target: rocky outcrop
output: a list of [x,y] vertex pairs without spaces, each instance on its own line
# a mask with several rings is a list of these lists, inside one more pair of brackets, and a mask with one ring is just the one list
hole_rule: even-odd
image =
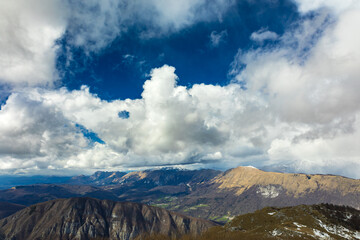
[[5,239],[78,239],[133,239],[143,233],[156,234],[163,234],[167,236],[174,237],[186,234],[190,234],[195,235],[199,234],[215,224],[211,222],[182,215],[159,208],[141,204],[126,202],[118,202],[107,200],[100,200],[89,198],[73,198],[69,199],[58,199],[34,205],[26,208],[0,221],[0,230]]

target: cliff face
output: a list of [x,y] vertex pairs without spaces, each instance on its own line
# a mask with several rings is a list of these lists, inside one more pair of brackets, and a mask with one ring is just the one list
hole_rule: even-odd
[[215,224],[211,222],[182,215],[159,208],[141,204],[125,202],[116,202],[108,200],[100,200],[89,198],[73,198],[69,199],[58,199],[34,205],[24,209],[0,221],[0,227],[2,235],[6,239],[98,239],[133,239],[137,236],[144,233],[155,234],[163,234],[169,236],[178,236],[184,234],[199,234]]

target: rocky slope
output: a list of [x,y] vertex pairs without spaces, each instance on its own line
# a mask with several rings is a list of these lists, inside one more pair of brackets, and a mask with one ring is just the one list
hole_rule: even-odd
[[4,218],[24,208],[26,206],[17,204],[6,202],[0,202],[0,219]]
[[360,239],[360,211],[349,207],[331,205],[326,204],[308,206],[302,205],[294,207],[278,208],[274,208],[268,207],[249,214],[238,216],[224,226],[220,227],[214,227],[200,237],[192,238],[197,240],[228,239],[306,239],[310,240],[323,239],[339,239],[343,240]]
[[89,198],[72,198],[70,199],[58,199],[34,205],[26,208],[0,221],[0,239],[43,239],[121,239],[133,239],[144,233],[155,234],[161,234],[172,237],[177,237],[184,234],[196,235],[215,225],[214,223],[204,220],[189,217],[162,209],[141,204],[126,202],[116,202],[108,200],[100,200]]

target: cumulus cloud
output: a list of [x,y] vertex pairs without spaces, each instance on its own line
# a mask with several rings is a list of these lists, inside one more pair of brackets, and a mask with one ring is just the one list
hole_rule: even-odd
[[[231,167],[250,164],[258,166],[271,165],[273,170],[278,165],[286,164],[291,171],[337,173],[358,178],[358,172],[354,170],[358,164],[357,157],[360,153],[356,146],[360,136],[359,128],[358,113],[351,118],[333,119],[317,122],[289,119],[274,108],[275,102],[252,89],[246,91],[237,83],[221,86],[197,84],[190,88],[178,85],[174,67],[166,66],[152,70],[149,80],[145,82],[141,99],[105,101],[90,92],[88,87],[84,86],[79,90],[70,91],[64,88],[58,90],[32,89],[12,94],[0,112],[0,118],[4,125],[0,128],[1,142],[0,155],[2,171],[16,170],[26,172],[44,169],[64,169],[68,171],[83,169],[120,169],[168,165],[181,165]],[[96,134],[104,143],[93,142],[86,138],[77,126],[79,125]],[[127,117],[121,117],[125,111]],[[293,99],[286,99],[290,104]]]
[[274,33],[276,32],[268,31],[267,29],[263,28],[257,31],[252,33],[250,37],[250,39],[257,42],[262,43],[266,40],[276,40],[278,38],[278,34]]
[[14,1],[2,1],[0,4],[0,68],[0,83],[14,85],[34,85],[43,84],[41,85],[51,84],[56,78],[56,71],[55,64],[57,47],[55,45],[55,40],[62,36],[65,30],[66,20],[66,15],[64,12],[64,7],[61,1],[56,1],[37,0],[33,1],[19,0]]
[[227,35],[227,30],[224,30],[220,32],[219,33],[215,31],[212,31],[209,38],[210,38],[210,46],[213,47],[218,47],[221,43],[225,42],[228,34]]
[[[61,111],[52,106],[32,98],[27,94],[18,92],[12,94],[1,108],[0,115],[0,155],[1,169],[12,170],[20,170],[28,168],[48,169],[57,165],[56,161],[60,161],[66,159],[88,147],[89,141],[82,134],[75,124],[64,117]],[[48,162],[49,159],[57,160],[53,162]]]
[[[195,85],[190,89],[177,85],[177,77],[174,72],[175,68],[166,65],[151,71],[151,78],[144,83],[144,88],[141,99],[105,101],[90,93],[89,88],[84,86],[81,90],[68,91],[64,88],[59,90],[29,89],[21,93],[12,94],[6,103],[2,108],[0,118],[5,122],[12,122],[16,126],[0,129],[4,144],[6,140],[18,141],[22,140],[17,136],[25,136],[25,140],[14,145],[18,149],[26,150],[26,154],[13,155],[6,147],[0,149],[3,159],[12,155],[13,162],[27,162],[28,165],[18,167],[25,171],[38,166],[39,161],[33,160],[39,158],[46,159],[46,163],[41,164],[43,168],[51,166],[59,168],[61,164],[67,169],[90,168],[99,168],[104,169],[118,167],[129,167],[189,164],[218,164],[219,158],[236,159],[238,155],[253,157],[262,153],[253,149],[262,145],[260,138],[266,131],[261,122],[256,120],[262,112],[258,110],[262,105],[255,96],[247,98],[243,89],[237,84],[231,84],[223,87],[203,84]],[[96,143],[90,144],[75,125],[80,125],[96,134],[105,144]],[[8,114],[17,112],[20,106],[24,109],[28,109],[24,115],[24,119],[18,118],[19,122],[9,121],[16,116]],[[29,108],[30,103],[36,103],[39,109],[35,116],[29,113],[36,110]],[[16,128],[25,129],[15,137],[8,132],[15,132]],[[47,141],[54,149],[42,149],[42,144]],[[49,132],[51,137],[44,139],[44,132]],[[55,144],[51,143],[63,140],[69,143]],[[126,118],[118,116],[124,112],[128,113]],[[14,104],[14,99],[22,99],[19,104]],[[25,122],[21,124],[26,118],[30,123]],[[252,110],[257,108],[257,114]],[[67,138],[67,134],[74,137]]]

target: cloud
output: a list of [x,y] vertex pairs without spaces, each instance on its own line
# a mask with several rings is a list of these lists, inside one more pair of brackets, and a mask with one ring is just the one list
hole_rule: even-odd
[[[86,85],[78,90],[70,91],[64,88],[57,90],[36,89],[32,88],[11,95],[0,111],[0,119],[4,127],[0,129],[1,140],[0,157],[2,171],[28,172],[56,170],[67,171],[80,171],[80,169],[126,169],[150,166],[179,165],[230,167],[239,165],[272,166],[285,165],[292,171],[343,174],[347,176],[358,177],[358,172],[353,169],[358,165],[357,157],[360,153],[356,145],[360,139],[358,113],[349,117],[330,119],[325,122],[314,119],[290,119],[281,111],[277,111],[276,102],[252,89],[245,90],[240,85],[235,83],[224,86],[196,84],[189,88],[177,85],[177,77],[174,72],[175,68],[165,65],[163,67],[154,69],[145,83],[141,99],[133,99],[106,101],[91,93]],[[97,135],[104,142],[98,143],[86,138],[78,125]],[[286,99],[290,105],[297,99]],[[126,117],[121,116],[125,111]]]
[[[279,38],[280,43],[274,46],[260,48],[246,52],[239,51],[232,66],[231,73],[236,75],[235,79],[245,85],[249,93],[261,96],[268,103],[269,111],[280,123],[287,127],[286,132],[274,136],[267,151],[269,165],[286,165],[295,171],[333,173],[344,174],[348,176],[360,177],[353,168],[360,165],[358,157],[360,153],[357,149],[356,144],[359,140],[359,125],[358,118],[360,111],[358,103],[360,99],[356,91],[360,86],[360,72],[358,67],[360,63],[360,31],[357,27],[360,23],[360,7],[355,2],[351,7],[343,8],[343,12],[337,11],[335,15],[330,9],[321,8],[312,16],[299,23],[297,28],[288,30],[284,35]],[[322,1],[320,5],[331,7]]]
[[29,168],[48,169],[56,165],[64,159],[70,158],[74,154],[81,152],[88,147],[89,142],[76,127],[75,124],[64,117],[61,111],[40,101],[31,98],[28,94],[19,92],[12,94],[1,108],[0,115],[0,169],[11,170],[20,170]]
[[[261,146],[261,141],[257,140],[265,131],[261,126],[262,122],[255,121],[261,113],[252,113],[258,103],[255,97],[247,100],[244,92],[238,84],[231,84],[225,87],[200,84],[189,89],[177,85],[177,77],[174,72],[175,68],[166,65],[152,70],[150,79],[145,82],[141,99],[105,101],[89,92],[89,88],[84,86],[79,90],[69,91],[64,88],[57,90],[47,90],[39,88],[26,89],[22,92],[12,94],[0,112],[0,118],[5,123],[14,123],[13,127],[6,126],[0,130],[4,145],[7,140],[15,148],[27,153],[14,155],[6,146],[0,150],[3,160],[11,157],[11,162],[16,163],[19,171],[28,171],[39,168],[41,157],[41,168],[68,169],[93,168],[104,169],[120,167],[158,166],[162,165],[217,164],[220,157],[235,159],[234,155],[253,156],[255,154],[245,154],[249,151],[254,152],[254,146]],[[77,124],[96,134],[105,144],[92,142],[83,135]],[[26,113],[23,118],[12,121],[21,110]],[[49,141],[50,148],[42,148],[44,142]],[[24,129],[17,135],[11,135],[18,129]],[[118,115],[124,112],[128,113],[126,118]],[[44,141],[44,132],[51,135]],[[1,169],[11,169],[5,163]],[[33,103],[39,111],[31,108]],[[27,138],[22,142],[20,136]],[[247,148],[239,147],[239,143]],[[37,112],[36,116],[30,113]],[[63,140],[68,143],[59,143]],[[15,100],[21,101],[15,104]]]
[[175,0],[138,0],[125,2],[116,0],[110,0],[98,1],[94,0],[84,1],[75,1],[69,0],[69,7],[68,11],[69,19],[69,24],[67,29],[68,35],[67,41],[72,45],[83,48],[88,52],[96,52],[107,46],[114,40],[133,26],[139,26],[142,30],[140,37],[145,38],[155,38],[170,34],[201,21],[221,20],[222,15],[234,4],[235,0],[217,0],[210,3],[206,0],[184,0],[180,2]]
[[344,11],[349,10],[354,7],[359,7],[360,3],[356,0],[341,0],[343,1],[335,0],[293,0],[298,4],[298,8],[300,12],[305,13],[312,11],[318,10],[322,8],[328,8],[337,13],[343,12]]
[[[145,29],[143,38],[164,36],[201,21],[221,20],[222,15],[234,1],[217,0],[211,4],[206,0],[184,1],[180,4],[176,1],[132,1],[127,4],[114,0],[77,2],[33,1],[30,8],[28,1],[18,1],[1,4],[0,11],[4,17],[0,21],[0,79],[1,83],[17,86],[0,110],[0,172],[20,172],[79,171],[85,169],[120,169],[150,166],[179,165],[233,167],[238,165],[271,166],[285,166],[292,171],[342,174],[352,177],[359,177],[359,152],[357,144],[360,140],[359,106],[360,52],[359,44],[360,7],[357,1],[345,1],[336,6],[335,1],[297,1],[300,10],[304,15],[301,22],[294,24],[271,46],[260,45],[255,49],[239,50],[230,70],[234,82],[224,86],[196,84],[189,88],[178,85],[174,67],[165,65],[154,69],[143,87],[142,98],[106,101],[91,93],[89,87],[84,86],[78,90],[43,88],[30,88],[34,86],[50,86],[57,79],[55,67],[57,49],[56,40],[62,38],[69,47],[83,48],[88,54],[99,52],[132,26],[137,24]],[[252,34],[252,39],[260,42],[266,39],[275,39],[275,33],[263,29]],[[214,32],[209,36],[217,47],[227,34]],[[103,141],[94,141],[86,136],[85,131],[93,133]]]
[[261,29],[257,31],[252,33],[250,37],[250,39],[257,42],[262,43],[266,40],[276,40],[278,38],[278,34],[274,33],[276,32],[268,31],[267,29],[261,28]]
[[24,0],[17,0],[15,1],[4,1],[0,3],[0,13],[1,17],[0,24],[0,83],[9,84],[13,86],[24,85],[32,86],[41,84],[42,85],[50,84],[57,79],[55,64],[57,47],[55,45],[55,40],[61,37],[65,31],[66,19],[66,14],[64,14],[64,5],[59,1],[36,0],[31,2]]
[[214,47],[218,47],[221,43],[225,42],[228,34],[227,35],[227,30],[224,30],[218,33],[216,31],[212,31],[209,37],[210,39],[210,46],[216,48]]
[[52,86],[55,81],[59,80],[58,73],[56,68],[57,54],[62,50],[68,64],[72,61],[73,48],[82,50],[88,55],[99,52],[108,46],[130,28],[136,26],[144,30],[141,37],[160,37],[177,31],[200,21],[220,20],[222,15],[234,1],[230,0],[216,0],[210,4],[205,0],[188,0],[179,2],[174,0],[140,0],[130,1],[108,0],[98,1],[94,0],[82,1],[68,0],[64,1],[56,0],[52,1],[40,0],[29,1],[23,0],[15,0],[13,1],[0,3],[0,13],[2,17],[0,21],[0,84],[6,84],[12,87],[37,86]]

